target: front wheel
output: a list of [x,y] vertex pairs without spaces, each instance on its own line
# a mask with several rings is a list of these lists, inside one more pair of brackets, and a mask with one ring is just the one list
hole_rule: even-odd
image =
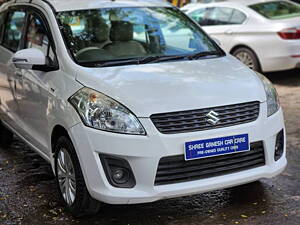
[[56,180],[61,198],[65,205],[68,211],[75,217],[79,217],[96,214],[99,211],[101,203],[92,198],[89,193],[86,187],[85,181],[83,176],[78,158],[72,143],[69,138],[62,136],[58,140],[55,146],[55,166]]
[[260,66],[259,61],[255,53],[251,50],[247,48],[243,47],[237,49],[231,54],[234,56],[242,62],[251,69],[258,72],[261,72],[261,70]]

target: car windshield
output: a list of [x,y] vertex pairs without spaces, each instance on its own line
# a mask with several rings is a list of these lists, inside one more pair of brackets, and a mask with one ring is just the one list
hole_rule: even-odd
[[299,17],[300,15],[300,5],[291,3],[286,1],[275,1],[273,2],[267,2],[251,5],[249,7],[265,17],[271,19],[282,19],[295,17]]
[[169,59],[183,59],[178,56],[198,54],[198,56],[205,55],[219,55],[223,53],[217,45],[195,24],[185,15],[177,9],[170,7],[146,7],[144,8],[110,8],[91,10],[72,11],[62,12],[58,13],[58,19],[61,25],[61,29],[67,45],[76,62],[82,65],[92,65],[101,62],[140,59],[136,63],[157,61],[160,58],[169,57]]

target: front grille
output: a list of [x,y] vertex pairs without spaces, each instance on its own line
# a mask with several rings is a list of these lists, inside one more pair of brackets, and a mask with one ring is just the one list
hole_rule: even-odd
[[[218,107],[202,109],[177,112],[165,113],[159,114],[155,114],[150,117],[152,121],[158,130],[162,133],[167,134],[171,134],[189,132],[205,130],[236,125],[250,122],[254,121],[258,118],[260,105],[258,101],[252,102]],[[220,120],[215,126],[207,122],[207,115],[211,110],[219,114],[218,117]]]
[[189,161],[185,161],[183,155],[167,157],[161,159],[158,166],[155,182],[155,185],[163,185],[191,181],[223,175],[242,171],[266,165],[265,164],[265,156],[264,151],[263,142],[257,142],[251,144],[251,150],[247,152],[230,154],[226,155]]

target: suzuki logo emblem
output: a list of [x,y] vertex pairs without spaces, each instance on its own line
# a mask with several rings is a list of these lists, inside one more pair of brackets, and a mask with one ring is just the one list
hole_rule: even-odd
[[221,120],[218,118],[219,114],[218,113],[214,111],[210,111],[206,116],[207,118],[207,122],[211,124],[211,125],[215,125]]

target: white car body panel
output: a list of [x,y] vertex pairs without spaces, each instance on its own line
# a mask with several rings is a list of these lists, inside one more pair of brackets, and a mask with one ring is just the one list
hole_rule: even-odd
[[[257,88],[257,77],[240,62],[231,56],[214,59],[210,59],[193,61],[188,61],[169,63],[161,63],[159,67],[155,64],[150,64],[138,66],[131,66],[110,68],[88,69],[82,69],[77,72],[77,80],[82,83],[91,88],[99,91],[113,98],[132,110],[138,117],[149,117],[153,114],[158,113],[205,108],[211,107],[211,104],[218,106],[253,101],[253,100],[262,102],[266,100],[263,87]],[[182,95],[177,95],[178,91],[185,93]],[[177,98],[172,98],[175,94]],[[214,66],[217,62],[218,67]]]
[[[85,68],[78,65],[74,62],[69,54],[50,6],[44,2],[36,0],[32,1],[33,5],[24,0],[15,4],[11,2],[4,5],[0,11],[5,9],[11,5],[31,5],[41,10],[48,21],[56,46],[56,51],[59,63],[59,70],[47,73],[28,70],[19,71],[23,78],[18,78],[15,73],[16,69],[11,61],[13,53],[0,46],[0,115],[1,121],[18,135],[54,167],[51,137],[54,128],[59,126],[65,129],[73,142],[90,195],[100,201],[113,204],[130,204],[155,201],[162,199],[204,192],[238,185],[254,181],[263,178],[268,178],[278,175],[283,171],[287,164],[284,144],[284,154],[278,161],[274,161],[274,153],[276,136],[280,130],[285,130],[282,109],[267,118],[267,109],[266,96],[263,85],[255,73],[231,56],[191,61],[161,63],[133,66],[127,66],[100,68]],[[263,141],[266,155],[266,165],[262,167],[246,170],[232,174],[199,180],[168,185],[153,186],[158,163],[161,157],[184,154],[184,142],[240,134],[249,133],[250,142]],[[160,133],[149,118],[152,114],[185,110],[196,109],[240,103],[259,100],[260,104],[260,111],[258,119],[250,123],[210,130],[170,135]],[[78,114],[68,100],[74,93],[84,87],[89,87],[110,97],[125,105],[136,115],[147,132],[146,136],[117,134],[89,128],[83,124]],[[124,158],[131,164],[137,183],[133,189],[116,188],[109,184],[99,158],[100,152]],[[110,7],[112,3],[121,6],[170,6],[166,3],[161,3],[137,1],[98,1],[94,0],[82,1],[71,0],[72,4],[66,1],[52,1],[57,11],[69,9]],[[15,93],[13,86],[14,81],[17,86]]]
[[221,47],[228,53],[232,53],[232,50],[239,46],[245,46],[254,51],[258,58],[263,72],[269,72],[299,68],[300,68],[300,57],[291,57],[296,55],[300,55],[300,40],[287,40],[281,39],[277,32],[287,28],[298,27],[300,26],[300,17],[278,20],[269,20],[248,7],[248,5],[262,2],[258,0],[254,0],[252,1],[229,1],[217,3],[205,4],[207,5],[200,4],[196,4],[193,9],[189,8],[190,9],[184,13],[189,14],[201,8],[218,7],[226,7],[236,9],[244,13],[248,17],[244,23],[239,25],[227,25],[205,26],[201,26],[205,31],[213,37],[218,39],[221,43]]

